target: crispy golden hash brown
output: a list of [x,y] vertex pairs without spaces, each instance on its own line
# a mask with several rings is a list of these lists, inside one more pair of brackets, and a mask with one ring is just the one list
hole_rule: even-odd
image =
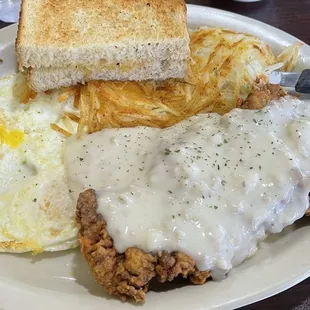
[[79,227],[79,240],[81,247],[81,251],[89,265],[96,280],[109,294],[117,296],[123,300],[129,298],[133,298],[138,302],[144,300],[151,279],[155,277],[161,282],[171,281],[177,277],[182,276],[189,279],[193,284],[203,284],[210,276],[209,271],[199,271],[195,265],[194,260],[188,256],[178,252],[171,253],[165,252],[161,252],[155,255],[145,252],[137,248],[128,248],[125,253],[119,255],[113,245],[113,241],[106,231],[106,223],[102,216],[97,213],[97,202],[94,190],[89,189],[80,195],[77,205],[77,219]]
[[267,69],[281,61],[285,69],[290,70],[295,66],[299,52],[299,46],[295,45],[284,51],[278,58],[274,56],[269,47],[255,37],[226,30],[210,28],[205,28],[194,31],[191,35],[191,43],[192,61],[188,75],[185,81],[170,80],[161,82],[150,81],[146,82],[127,82],[95,81],[81,87],[74,101],[79,102],[80,112],[79,134],[85,132],[91,133],[105,128],[116,127],[130,127],[140,125],[156,127],[168,127],[199,112],[217,112],[223,114],[236,107],[241,106],[256,86],[259,75],[260,84],[267,81],[265,73]]
[[[191,32],[191,48],[192,60],[189,66],[189,70],[186,80],[178,80],[135,82],[93,81],[83,85],[60,90],[59,103],[64,102],[73,97],[77,114],[65,115],[64,119],[79,123],[78,130],[79,134],[95,132],[104,128],[123,127],[131,127],[141,125],[165,128],[200,112],[216,112],[223,114],[236,107],[245,106],[244,103],[253,92],[267,83],[266,73],[278,68],[289,71],[293,69],[298,59],[300,44],[290,46],[277,57],[272,52],[270,48],[257,38],[250,35],[217,28],[201,28]],[[53,125],[54,129],[66,135],[70,135],[70,129],[66,126],[62,129],[57,125]],[[25,91],[22,97],[24,102],[33,97],[33,92]]]

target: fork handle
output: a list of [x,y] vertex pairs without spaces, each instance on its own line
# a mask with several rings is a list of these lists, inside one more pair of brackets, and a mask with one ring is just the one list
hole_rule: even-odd
[[310,69],[307,69],[303,70],[295,86],[295,88],[296,92],[304,94],[310,94]]

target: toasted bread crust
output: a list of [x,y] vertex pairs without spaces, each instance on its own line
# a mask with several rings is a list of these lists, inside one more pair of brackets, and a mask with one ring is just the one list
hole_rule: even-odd
[[77,64],[94,63],[99,60],[148,58],[167,59],[174,57],[178,59],[186,59],[189,55],[189,37],[186,25],[186,6],[183,0],[90,0],[65,0],[61,1],[53,0],[23,0],[20,18],[20,23],[16,46],[20,67],[65,67],[67,63]]
[[20,51],[20,47],[22,40],[23,35],[24,37],[25,21],[25,3],[27,2],[22,0],[19,14],[19,20],[18,27],[17,36],[15,44],[16,56],[17,63],[19,70],[22,70],[22,61]]
[[81,252],[88,263],[95,279],[109,294],[117,296],[123,300],[130,299],[134,299],[139,302],[145,299],[150,280],[156,276],[160,282],[172,281],[180,275],[185,278],[189,278],[192,283],[197,284],[203,284],[211,276],[208,271],[199,271],[195,265],[194,259],[184,254],[177,252],[171,253],[165,252],[161,252],[156,255],[150,253],[146,253],[140,249],[136,248],[129,248],[122,254],[118,253],[113,245],[113,241],[106,229],[106,223],[102,216],[97,213],[97,203],[95,191],[90,189],[81,193],[77,204],[77,220],[79,227],[79,240],[81,247]]

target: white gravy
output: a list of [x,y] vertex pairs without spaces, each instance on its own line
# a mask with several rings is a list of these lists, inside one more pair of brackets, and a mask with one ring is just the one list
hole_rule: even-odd
[[236,109],[222,117],[216,114],[205,114],[193,117],[167,129],[161,129],[142,127],[118,129],[109,129],[86,136],[79,140],[74,137],[68,140],[65,152],[65,162],[68,174],[70,188],[74,199],[88,187],[96,190],[99,212],[107,222],[107,229],[118,252],[123,252],[129,247],[138,247],[148,252],[169,251],[180,251],[191,256],[200,270],[210,270],[214,279],[223,277],[233,267],[257,251],[257,243],[271,233],[277,233],[303,216],[309,205],[308,196],[310,189],[310,103],[287,97],[259,111]]

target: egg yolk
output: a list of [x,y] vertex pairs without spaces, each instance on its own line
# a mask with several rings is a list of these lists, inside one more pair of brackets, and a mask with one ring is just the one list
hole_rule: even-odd
[[0,125],[0,143],[3,143],[9,146],[14,149],[18,147],[24,140],[24,133],[18,130],[7,130],[4,126]]

